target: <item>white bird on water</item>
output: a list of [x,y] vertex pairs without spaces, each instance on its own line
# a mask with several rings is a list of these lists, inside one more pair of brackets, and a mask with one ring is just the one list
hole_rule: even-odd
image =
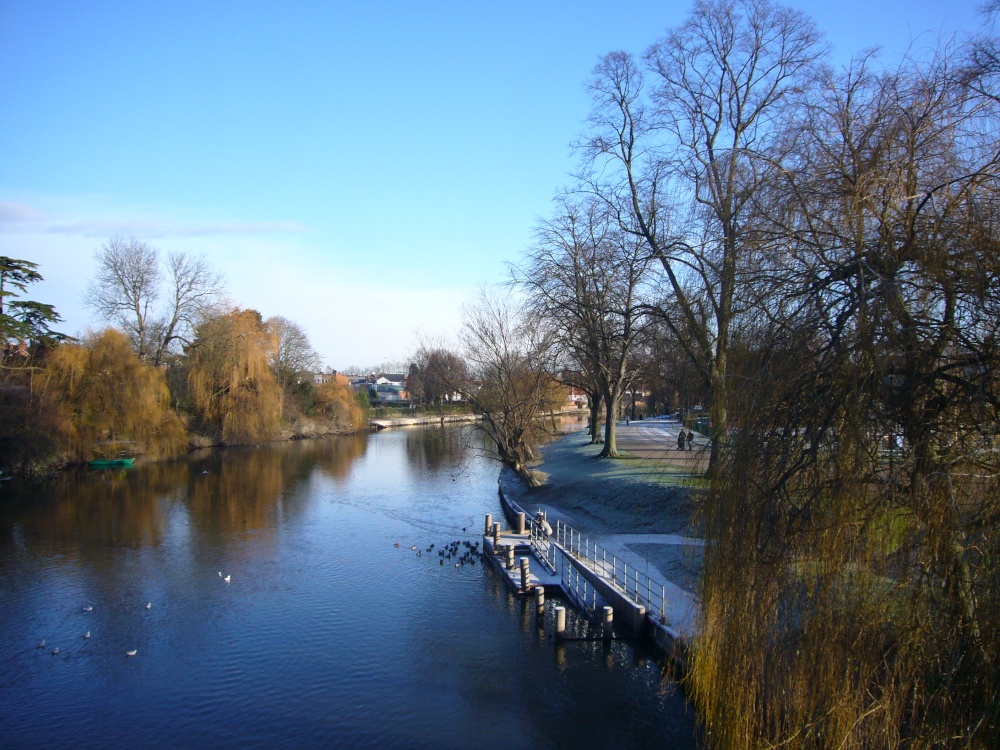
[[145,606],[145,607],[147,610],[151,609],[151,602],[147,602]]
[[44,648],[46,643],[45,639],[42,639],[39,643],[37,647],[39,649],[40,649]]
[[126,651],[126,656],[131,657],[135,656],[137,653],[137,649],[133,649],[133,650]]
[[87,604],[83,606],[83,611],[88,612],[92,611],[94,606]]
[[52,654],[53,655],[57,655],[59,652],[59,648],[57,647],[53,649]]
[[230,583],[231,578],[231,574],[227,574],[223,579],[226,583]]
[[91,633],[92,632],[88,631],[84,634],[83,638],[85,639],[89,639],[91,637]]

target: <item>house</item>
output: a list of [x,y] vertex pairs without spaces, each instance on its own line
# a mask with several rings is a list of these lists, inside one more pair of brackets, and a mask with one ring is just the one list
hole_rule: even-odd
[[381,403],[403,403],[408,402],[409,396],[403,387],[387,383],[377,383],[370,387],[370,392],[374,390],[375,400]]
[[405,387],[406,379],[406,375],[401,373],[380,373],[374,381],[375,385],[394,385],[402,388]]
[[334,369],[329,372],[321,372],[313,374],[312,382],[316,386],[331,382],[336,382],[344,386],[352,385],[349,377],[339,373]]

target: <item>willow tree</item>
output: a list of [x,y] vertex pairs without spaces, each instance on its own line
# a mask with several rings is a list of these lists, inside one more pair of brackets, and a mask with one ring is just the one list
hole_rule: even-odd
[[803,131],[795,167],[786,173],[787,189],[756,197],[771,203],[771,229],[790,250],[762,290],[755,325],[745,324],[733,400],[737,422],[712,503],[705,504],[704,628],[694,651],[690,684],[714,745],[730,748],[994,747],[1000,732],[1000,398],[1000,130],[996,98],[967,85],[947,51],[927,60],[907,61],[894,70],[877,70],[868,58],[826,78],[823,92],[801,114]]
[[186,433],[180,420],[170,407],[170,397],[163,371],[141,361],[132,349],[129,339],[119,331],[108,329],[85,339],[81,344],[63,343],[46,357],[42,372],[33,379],[34,395],[54,402],[59,414],[59,432],[65,450],[78,461],[115,454],[123,448],[154,456],[176,455],[187,448]]
[[188,350],[188,380],[190,396],[198,416],[208,425],[219,432],[224,441],[234,443],[250,443],[269,439],[279,427],[283,402],[282,391],[271,368],[277,341],[256,310],[237,310],[208,320],[197,327],[194,342]]
[[316,387],[315,409],[317,413],[329,418],[338,430],[345,431],[355,431],[364,426],[367,415],[358,400],[356,395],[350,386],[335,380],[331,380]]

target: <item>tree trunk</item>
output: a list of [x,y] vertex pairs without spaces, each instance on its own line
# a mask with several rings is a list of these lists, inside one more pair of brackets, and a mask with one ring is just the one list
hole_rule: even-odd
[[604,394],[604,398],[606,402],[606,417],[604,435],[604,445],[598,457],[619,458],[620,456],[617,450],[616,441],[616,422],[618,411],[620,406],[621,394],[620,388],[617,386]]
[[600,427],[601,409],[603,399],[599,391],[592,393],[588,393],[588,398],[590,415],[588,428],[588,432],[591,438],[589,444],[601,444],[603,440]]

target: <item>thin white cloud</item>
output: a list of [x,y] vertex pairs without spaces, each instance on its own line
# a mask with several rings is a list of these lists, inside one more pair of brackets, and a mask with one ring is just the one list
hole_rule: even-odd
[[0,229],[5,225],[14,224],[21,225],[29,223],[41,222],[45,217],[45,213],[34,207],[19,203],[0,201]]
[[51,214],[26,204],[0,201],[0,232],[33,233],[81,237],[107,237],[113,235],[134,235],[144,239],[191,238],[225,235],[298,234],[309,231],[309,227],[293,221],[235,222],[188,222],[158,218],[127,218],[98,216],[79,219]]

